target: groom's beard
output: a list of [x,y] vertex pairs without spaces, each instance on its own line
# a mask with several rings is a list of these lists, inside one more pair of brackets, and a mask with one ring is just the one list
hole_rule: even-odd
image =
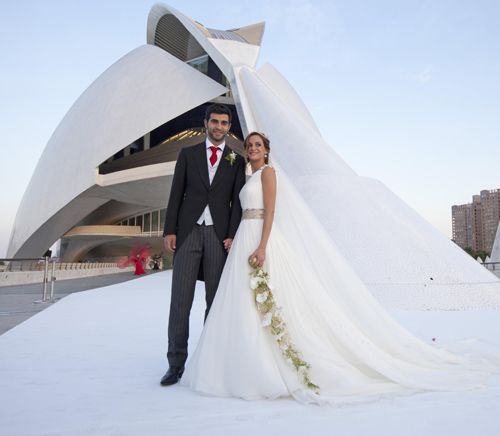
[[208,138],[211,142],[215,144],[224,142],[226,136],[228,132],[227,131],[223,131],[215,132],[211,129],[207,127],[207,134]]

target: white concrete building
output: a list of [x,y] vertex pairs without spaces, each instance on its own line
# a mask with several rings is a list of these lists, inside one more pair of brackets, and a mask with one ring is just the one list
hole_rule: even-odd
[[397,295],[433,298],[435,307],[456,297],[458,305],[474,305],[487,301],[499,301],[500,281],[422,218],[380,182],[357,175],[322,137],[304,103],[283,76],[269,64],[256,68],[265,23],[224,31],[208,28],[163,4],[156,4],[148,15],[147,44],[133,50],[105,71],[80,97],[62,120],[47,144],[19,208],[7,253],[12,257],[39,256],[61,237],[65,259],[72,260],[121,253],[134,240],[150,237],[153,242],[160,240],[162,211],[166,204],[177,152],[181,147],[201,142],[204,135],[200,130],[205,106],[214,101],[226,103],[234,109],[233,131],[228,143],[240,151],[242,138],[251,130],[264,131],[271,140],[272,154],[278,169],[285,171],[346,258],[374,293],[393,292]]

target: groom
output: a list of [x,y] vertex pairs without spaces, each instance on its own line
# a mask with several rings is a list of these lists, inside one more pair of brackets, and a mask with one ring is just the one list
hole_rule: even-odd
[[171,300],[168,330],[168,356],[169,368],[161,380],[161,385],[165,386],[177,383],[182,375],[187,355],[189,328],[189,316],[193,301],[196,281],[201,271],[205,282],[206,298],[205,320],[216,292],[226,257],[241,218],[241,208],[239,198],[239,193],[245,182],[244,159],[233,152],[225,143],[225,138],[231,126],[232,113],[228,106],[214,103],[207,108],[204,121],[207,135],[204,143],[182,149],[177,160],[167,210],[164,231],[164,243],[166,250],[174,254]]

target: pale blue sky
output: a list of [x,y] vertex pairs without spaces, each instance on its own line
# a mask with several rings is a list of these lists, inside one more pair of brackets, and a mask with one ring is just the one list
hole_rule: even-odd
[[[216,2],[169,0],[168,4],[209,27],[226,29],[262,21],[267,23],[259,65],[268,61],[280,70],[304,99],[324,136],[344,159],[360,174],[378,178],[446,235],[451,236],[451,205],[470,201],[471,196],[483,189],[500,189],[500,1],[309,0],[270,1],[224,0]],[[139,0],[38,1],[27,0],[22,2],[3,2],[0,14],[0,132],[2,156],[0,164],[3,212],[0,217],[0,257],[4,255],[17,208],[38,159],[51,134],[70,106],[93,80],[120,57],[145,42],[147,14],[154,2]]]

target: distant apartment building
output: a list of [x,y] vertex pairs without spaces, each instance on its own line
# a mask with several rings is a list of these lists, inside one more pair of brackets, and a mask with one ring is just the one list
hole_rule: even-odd
[[472,203],[452,206],[452,229],[453,239],[460,247],[465,248],[469,247],[475,251],[483,251],[491,253],[496,233],[500,220],[500,188],[493,190],[482,190],[479,195],[474,195],[472,199]]

